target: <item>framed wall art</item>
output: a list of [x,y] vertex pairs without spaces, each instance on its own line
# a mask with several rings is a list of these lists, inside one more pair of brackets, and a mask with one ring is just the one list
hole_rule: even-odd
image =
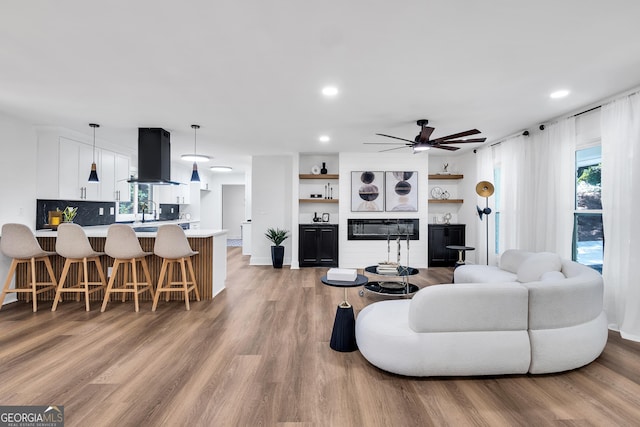
[[387,171],[385,179],[386,188],[385,189],[385,210],[388,212],[418,212],[418,171]]
[[384,172],[380,171],[351,171],[351,211],[356,212],[380,212],[384,211],[384,194]]

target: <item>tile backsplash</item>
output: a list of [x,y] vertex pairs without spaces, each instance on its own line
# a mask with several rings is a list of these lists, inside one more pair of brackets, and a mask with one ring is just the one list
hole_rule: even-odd
[[[116,222],[116,216],[115,214],[117,207],[115,202],[86,201],[70,200],[61,200],[37,199],[36,216],[36,229],[45,229],[48,221],[48,212],[58,209],[62,211],[68,206],[78,208],[77,215],[74,220],[74,223],[83,226],[108,225]],[[159,204],[160,214],[156,217],[162,221],[179,219],[180,211],[180,205],[176,204]],[[150,221],[149,216],[146,221]]]
[[[110,202],[88,201],[66,200],[51,200],[37,199],[36,216],[36,229],[43,229],[48,221],[48,212],[58,209],[62,211],[68,206],[78,208],[77,214],[73,222],[82,226],[103,225],[107,225],[115,222],[115,216],[116,202]],[[100,215],[100,208],[102,208],[102,215]]]

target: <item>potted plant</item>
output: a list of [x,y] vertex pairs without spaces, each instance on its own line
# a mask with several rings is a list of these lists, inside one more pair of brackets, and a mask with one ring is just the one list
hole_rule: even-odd
[[63,218],[63,222],[73,222],[74,218],[76,217],[78,208],[76,207],[67,206],[62,213]]
[[284,246],[281,245],[282,242],[288,238],[288,230],[282,230],[278,228],[274,229],[269,227],[264,235],[274,244],[271,248],[272,264],[274,268],[282,268],[284,256]]

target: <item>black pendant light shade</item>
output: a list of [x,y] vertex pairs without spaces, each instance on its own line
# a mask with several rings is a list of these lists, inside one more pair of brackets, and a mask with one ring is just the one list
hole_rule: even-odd
[[[200,179],[198,171],[197,162],[195,161],[194,160],[193,167],[191,178],[190,182],[200,182]],[[198,156],[197,155],[197,144],[196,133],[200,126],[196,124],[192,124],[191,126],[194,130],[194,155]]]
[[91,167],[90,176],[89,174],[88,182],[95,182],[95,183],[99,182],[99,179],[97,173],[97,169],[95,161],[95,129],[100,126],[99,124],[91,123],[88,125],[93,128],[93,161]]

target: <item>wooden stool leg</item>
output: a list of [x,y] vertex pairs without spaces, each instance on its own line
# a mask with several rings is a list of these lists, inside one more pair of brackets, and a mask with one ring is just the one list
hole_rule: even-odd
[[139,308],[138,287],[137,271],[136,264],[136,259],[132,259],[131,262],[131,267],[133,280],[134,298],[135,311],[139,313]]
[[176,260],[167,260],[168,264],[168,268],[167,281],[166,285],[167,290],[165,293],[165,301],[168,302],[170,301],[171,293],[170,291],[172,282],[174,277],[174,272],[173,268],[175,261]]
[[156,311],[157,305],[161,294],[164,290],[163,285],[167,271],[167,260],[163,258],[163,260],[156,290],[155,295],[153,302],[152,311]]
[[70,260],[68,258],[65,262],[59,283],[56,292],[55,298],[52,306],[51,311],[56,311],[59,302],[61,298],[62,293],[62,289],[64,286],[71,264]]
[[180,269],[182,281],[182,286],[184,294],[186,309],[188,311],[190,310],[189,297],[189,293],[187,280],[187,276],[185,264],[185,258],[181,258],[180,261]]
[[152,283],[147,261],[146,258],[141,258],[141,262],[143,269],[144,274],[148,285],[148,289],[151,295],[152,299],[153,299],[155,294],[154,289],[153,283]]
[[36,283],[37,283],[36,275],[35,258],[31,258],[30,262],[31,272],[31,281],[32,291],[33,303],[32,301],[33,307],[33,313],[37,312],[37,287]]
[[96,266],[100,280],[101,281],[103,290],[106,290],[107,284],[107,282],[105,274],[99,257],[94,257],[93,260]]
[[13,276],[14,276],[18,263],[17,259],[13,259],[6,280],[1,294],[0,295],[0,308],[1,310],[5,297],[9,290]]
[[87,266],[88,262],[86,257],[84,257],[82,262],[83,270],[84,281],[83,282],[84,286],[85,302],[85,307],[87,312],[90,311],[89,289],[88,270]]
[[191,280],[192,280],[197,301],[200,301],[200,297],[193,266],[191,257],[189,257],[188,259],[187,257],[187,262],[189,270],[191,276]]
[[113,266],[112,270],[112,274],[109,280],[108,285],[106,289],[105,294],[103,301],[102,307],[101,308],[101,312],[104,312],[109,301],[111,291],[113,287],[115,281],[116,275],[119,265],[121,261],[117,259],[116,259]]

